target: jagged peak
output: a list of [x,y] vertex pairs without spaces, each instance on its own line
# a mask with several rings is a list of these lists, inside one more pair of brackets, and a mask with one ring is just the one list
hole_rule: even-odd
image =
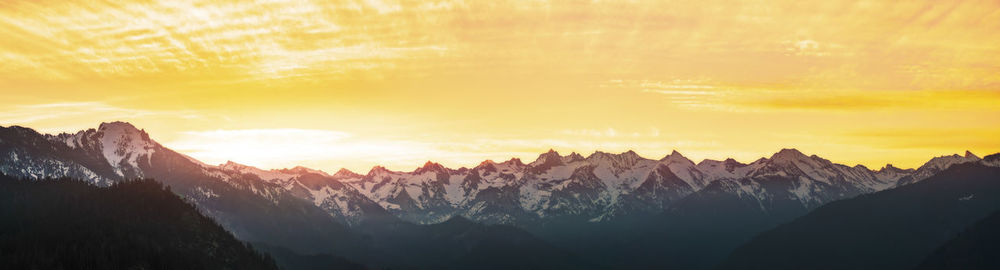
[[981,159],[974,155],[968,155],[964,156],[957,154],[953,154],[951,155],[946,155],[935,157],[931,159],[918,168],[918,170],[921,169],[933,168],[934,169],[944,169],[954,164],[977,161]]
[[102,132],[109,133],[116,132],[126,134],[140,134],[144,139],[148,140],[148,135],[144,129],[140,129],[131,124],[131,123],[119,121],[115,121],[113,122],[102,122],[99,126],[97,130]]
[[996,167],[1000,167],[1000,153],[997,153],[989,155],[983,157],[983,158],[980,162],[985,165],[990,166]]
[[112,129],[131,129],[138,130],[135,126],[128,122],[120,121],[114,121],[110,122],[103,122],[99,124],[99,130]]
[[557,157],[561,158],[562,157],[558,152],[553,149],[549,149],[548,151],[539,155],[539,159],[544,158],[553,157]]
[[[106,136],[117,136],[112,139],[118,139],[117,137],[126,136],[133,137],[137,136],[144,141],[151,142],[148,133],[144,129],[140,129],[131,124],[131,123],[119,121],[112,122],[102,122],[96,131],[101,132]],[[89,129],[86,131],[90,131],[94,129]]]
[[438,163],[430,161],[427,161],[424,165],[416,169],[416,170],[413,172],[418,174],[433,171],[438,172],[442,172],[446,171],[446,168],[442,165]]
[[553,161],[556,161],[561,162],[562,157],[559,153],[552,149],[551,149],[545,153],[539,155],[539,157],[531,164],[535,165]]
[[722,166],[728,170],[732,170],[732,169],[746,166],[748,165],[731,158],[727,158],[721,161],[718,160],[706,159],[698,163],[696,166],[702,167],[705,166]]
[[343,178],[352,178],[361,177],[362,175],[356,173],[350,170],[345,168],[341,168],[333,175],[334,177]]
[[370,176],[381,173],[387,173],[392,172],[385,168],[385,167],[380,165],[376,165],[370,169],[367,175]]
[[513,166],[518,166],[518,167],[522,166],[526,166],[525,165],[519,158],[512,158],[508,160],[501,163],[503,164]]
[[588,156],[585,158],[590,159],[605,158],[611,156],[612,154],[598,150]]
[[665,162],[671,163],[678,162],[690,163],[693,164],[693,163],[694,162],[687,158],[677,151],[675,150],[671,150],[673,151],[669,154],[660,159],[660,161]]
[[672,150],[671,153],[663,157],[661,160],[665,160],[672,157],[684,157],[681,153],[676,150]]
[[632,161],[644,159],[632,150],[629,150],[624,152],[617,154],[600,151],[596,151],[585,158],[587,160],[599,160],[603,159],[608,160],[617,160],[621,161],[628,160]]
[[426,161],[424,165],[421,166],[423,167],[442,167],[442,165],[438,163],[429,160],[427,161]]
[[497,163],[492,160],[489,160],[489,159],[482,162],[478,165],[474,167],[472,168],[476,170],[491,172],[496,171],[497,171]]
[[964,160],[966,159],[977,160],[981,159],[979,157],[967,151],[965,156],[954,153],[956,154],[938,156],[931,159],[932,161],[935,160],[956,159],[960,159]]
[[784,148],[779,151],[771,156],[770,160],[777,161],[781,161],[802,160],[810,158],[798,150],[793,148]]
[[583,160],[585,159],[582,155],[576,152],[572,152],[572,153],[564,157],[564,162],[568,162],[566,163],[573,162]]
[[887,164],[883,167],[876,171],[878,173],[892,172],[896,173],[903,172],[911,171],[914,169],[905,169],[897,167],[890,163],[891,164]]

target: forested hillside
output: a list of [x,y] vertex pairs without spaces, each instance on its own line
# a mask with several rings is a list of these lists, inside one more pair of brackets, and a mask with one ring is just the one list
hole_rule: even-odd
[[22,180],[0,175],[0,258],[5,269],[277,269],[273,260],[236,239],[215,222],[199,213],[197,209],[154,180],[137,180],[117,183],[107,187],[99,187],[72,179]]

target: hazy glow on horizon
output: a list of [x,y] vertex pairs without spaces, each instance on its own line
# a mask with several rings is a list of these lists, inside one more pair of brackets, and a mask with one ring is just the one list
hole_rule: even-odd
[[675,149],[693,159],[733,157],[745,163],[790,146],[846,164],[917,166],[931,157],[970,150],[983,156],[1000,150],[1000,1],[466,1],[458,0],[424,1],[363,0],[349,1],[68,1],[7,1],[0,4],[0,125],[23,125],[47,132],[67,132],[96,127],[100,121],[128,120],[168,147],[215,165],[229,160],[269,168],[302,165],[328,171],[343,167],[362,172],[376,164],[407,171],[430,159],[452,167],[473,166],[484,159],[505,160],[515,156],[529,161],[550,147],[563,153],[620,152],[631,149],[648,158],[659,158]]

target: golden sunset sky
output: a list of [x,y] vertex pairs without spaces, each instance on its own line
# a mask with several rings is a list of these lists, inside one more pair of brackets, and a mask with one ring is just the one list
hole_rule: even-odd
[[1000,151],[1000,1],[461,1],[404,1],[382,0],[334,1],[11,1],[0,1],[0,125],[24,125],[49,134],[95,128],[102,121],[126,120],[145,130],[160,143],[214,165],[229,160],[271,169],[299,165],[330,171],[343,167],[364,173],[375,164],[408,171],[431,159],[452,167],[473,166],[485,159],[503,160],[516,156],[529,161],[550,148],[566,153],[620,152],[632,149],[645,157],[658,159],[675,149],[695,161],[732,157],[745,163],[788,147],[850,165],[915,167],[934,156],[972,151],[980,156]]

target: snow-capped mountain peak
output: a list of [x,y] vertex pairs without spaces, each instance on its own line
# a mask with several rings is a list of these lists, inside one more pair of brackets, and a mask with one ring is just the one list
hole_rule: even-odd
[[703,181],[710,182],[722,179],[734,179],[744,177],[749,172],[748,165],[739,162],[731,158],[727,158],[726,160],[722,161],[706,159],[700,162],[695,167],[703,173],[704,177]]
[[670,164],[673,163],[682,163],[687,164],[694,165],[693,161],[687,158],[677,151],[673,150],[669,155],[667,155],[660,159],[660,161]]
[[980,159],[970,152],[966,152],[966,156],[962,156],[957,154],[935,157],[917,169],[931,169],[942,170],[954,164],[977,161]]
[[807,160],[810,158],[798,150],[793,148],[785,148],[776,153],[772,155],[769,159],[771,162],[788,163],[786,162],[801,161]]
[[553,149],[549,149],[548,151],[544,153],[539,155],[537,159],[528,165],[535,167],[545,163],[556,162],[562,163],[562,156],[558,152]]
[[522,159],[516,158],[512,158],[508,160],[500,163],[501,164],[502,164],[515,167],[523,167],[527,165],[520,160]]
[[339,178],[360,178],[364,176],[362,175],[361,175],[345,168],[342,168],[332,175],[334,176],[332,177]]
[[551,149],[547,152],[542,154],[533,162],[528,165],[531,169],[533,171],[537,173],[543,173],[553,167],[557,166],[564,165],[563,158],[559,153]]
[[584,160],[585,159],[583,156],[576,152],[572,152],[572,153],[562,158],[563,163],[570,163]]
[[988,155],[984,157],[981,161],[984,165],[996,167],[1000,167],[1000,154],[995,154],[991,155]]
[[[157,144],[150,139],[148,134],[143,130],[139,130],[130,123],[122,122],[112,122],[108,123],[101,123],[95,135],[99,142],[99,147],[104,158],[119,176],[124,176],[127,171],[138,172],[140,159],[148,163],[150,157],[156,150]],[[77,141],[75,145],[83,144],[83,141]],[[80,135],[83,137],[91,137],[87,135]],[[73,136],[72,139],[77,139],[77,136]]]
[[927,162],[918,168],[912,173],[905,177],[900,179],[896,186],[899,186],[914,183],[920,181],[948,168],[953,165],[970,162],[977,162],[981,159],[967,150],[964,156],[956,154],[936,157]]
[[418,168],[414,171],[414,174],[422,174],[428,172],[447,173],[447,169],[442,165],[438,163],[430,161],[427,161],[424,165]]
[[376,165],[371,169],[369,171],[366,175],[366,177],[373,177],[378,175],[383,174],[391,173],[391,171],[384,167],[380,165]]
[[696,190],[697,190],[705,186],[708,182],[706,181],[704,172],[700,171],[694,163],[694,162],[687,158],[674,149],[670,154],[661,159],[660,158],[660,163],[667,166],[672,173]]

